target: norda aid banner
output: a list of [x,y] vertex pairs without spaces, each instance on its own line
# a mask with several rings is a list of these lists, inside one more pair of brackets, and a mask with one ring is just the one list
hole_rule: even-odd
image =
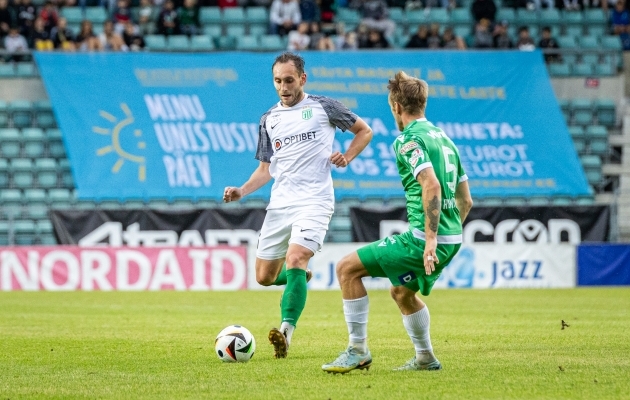
[[9,247],[0,249],[0,290],[5,291],[26,290],[69,291],[78,290],[91,291],[96,290],[105,291],[118,290],[125,291],[188,290],[231,290],[246,289],[248,285],[248,270],[247,247],[242,246],[234,247],[223,246],[196,248],[189,247],[169,248],[119,248],[107,247],[89,248],[70,246],[57,246],[55,247]]

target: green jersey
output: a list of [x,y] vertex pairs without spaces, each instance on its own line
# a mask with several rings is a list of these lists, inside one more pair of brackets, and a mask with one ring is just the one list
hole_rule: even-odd
[[393,145],[395,151],[397,166],[406,195],[408,216],[411,230],[417,238],[424,240],[425,216],[422,199],[422,188],[416,179],[417,175],[424,169],[432,167],[441,186],[441,195],[442,199],[440,219],[438,229],[438,243],[445,244],[451,244],[462,243],[462,228],[460,215],[455,200],[455,195],[457,184],[468,179],[462,166],[458,150],[450,138],[439,128],[428,122],[424,117],[407,125],[401,134],[395,141]]

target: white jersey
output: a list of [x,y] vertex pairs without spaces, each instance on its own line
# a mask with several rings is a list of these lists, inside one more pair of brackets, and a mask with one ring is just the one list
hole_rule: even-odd
[[344,131],[351,127],[357,120],[358,116],[336,100],[327,97],[305,94],[304,99],[293,107],[287,108],[278,103],[262,116],[259,128],[259,140],[256,157],[259,161],[270,163],[270,173],[274,180],[268,210],[297,205],[329,205],[332,210],[334,206],[334,195],[330,161],[335,133],[337,127]]

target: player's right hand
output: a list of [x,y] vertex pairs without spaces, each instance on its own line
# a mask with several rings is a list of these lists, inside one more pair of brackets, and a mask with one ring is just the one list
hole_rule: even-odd
[[241,199],[242,197],[242,191],[240,188],[234,187],[226,187],[224,190],[223,201],[226,203],[233,201],[237,201]]

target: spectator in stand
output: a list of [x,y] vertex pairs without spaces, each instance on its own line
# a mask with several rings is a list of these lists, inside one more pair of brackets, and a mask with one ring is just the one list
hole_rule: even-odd
[[320,21],[325,24],[332,24],[334,19],[335,13],[334,11],[336,8],[335,0],[317,0],[320,13]]
[[43,19],[45,23],[45,28],[49,33],[53,27],[57,25],[58,17],[58,11],[56,5],[50,0],[46,0],[43,7],[40,11],[39,16]]
[[416,33],[411,36],[405,47],[406,48],[428,48],[428,29],[426,25],[420,25],[417,29]]
[[528,1],[526,7],[531,10],[538,10],[542,9],[542,3],[544,2],[546,6],[547,9],[551,9],[555,7],[555,0],[530,0],[532,1]]
[[289,32],[295,30],[301,21],[300,9],[297,0],[274,0],[270,9],[270,33],[285,36]]
[[45,29],[45,21],[41,17],[37,17],[34,22],[33,30],[32,30],[30,35],[27,39],[30,48],[40,51],[53,50],[54,46],[50,36],[50,32]]
[[158,17],[157,24],[157,29],[158,33],[166,36],[179,34],[179,21],[177,13],[174,9],[174,4],[172,0],[166,0],[163,5],[163,7]]
[[306,22],[301,22],[296,30],[290,31],[288,35],[288,50],[293,51],[299,51],[308,49],[310,42],[310,37],[308,34],[309,28],[309,24]]
[[388,37],[393,37],[396,26],[395,22],[389,18],[389,12],[387,4],[384,0],[354,0],[350,5],[350,7],[359,11],[362,17],[361,24],[365,25],[370,29],[379,31],[383,33]]
[[338,47],[338,49],[345,50],[354,50],[358,49],[357,35],[356,32],[351,31],[344,34],[344,39],[342,43]]
[[519,30],[519,37],[516,46],[519,50],[524,51],[533,51],[535,48],[535,42],[531,37],[529,32],[529,28],[526,26],[522,26]]
[[67,19],[61,16],[58,20],[57,26],[53,27],[51,31],[51,39],[53,42],[54,48],[69,51],[75,50],[74,41],[74,37],[73,33],[67,26]]
[[447,49],[458,49],[462,50],[467,48],[464,41],[461,37],[456,36],[454,32],[452,27],[447,27],[444,31],[442,38],[442,48]]
[[320,21],[320,10],[318,5],[315,0],[300,0],[299,4],[300,8],[301,20],[308,22],[316,22]]
[[112,15],[112,20],[114,24],[114,28],[116,32],[120,34],[124,31],[125,25],[128,21],[132,21],[131,11],[128,0],[116,0],[116,7]]
[[9,6],[8,0],[0,0],[0,39],[8,35],[12,27],[17,24],[17,18],[13,8]]
[[33,5],[31,0],[22,0],[17,6],[17,15],[18,25],[20,29],[21,34],[26,37],[29,36],[33,28],[33,24],[37,14],[37,11],[35,5]]
[[80,31],[75,38],[75,48],[80,51],[91,51],[102,50],[100,41],[94,32],[92,22],[88,20],[83,20],[81,24]]
[[145,43],[142,35],[138,33],[138,28],[129,20],[126,25],[122,36],[125,44],[129,49],[131,51],[141,51],[145,47]]
[[481,21],[482,19],[486,19],[492,22],[494,21],[496,16],[497,8],[493,0],[474,0],[471,7],[471,11],[474,18],[477,22]]
[[369,32],[367,41],[364,48],[371,49],[385,49],[390,47],[389,43],[382,32],[376,29],[371,29]]
[[178,15],[180,26],[180,32],[188,36],[202,34],[201,26],[199,18],[199,8],[196,0],[184,0],[184,3],[182,7],[178,9]]
[[561,61],[559,52],[552,50],[560,48],[557,42],[552,36],[550,27],[543,27],[541,34],[541,38],[539,42],[539,48],[543,49],[547,49],[544,54],[545,60],[548,63],[560,62]]
[[4,47],[9,54],[9,56],[5,58],[5,61],[12,61],[19,62],[24,60],[29,56],[22,54],[16,54],[14,53],[27,52],[28,50],[28,44],[25,38],[19,32],[18,26],[13,26],[9,28],[9,33],[4,39]]
[[326,39],[325,35],[321,32],[321,28],[319,22],[309,22],[309,32],[310,42],[308,48],[312,50],[316,50],[319,49],[320,43],[322,40]]
[[362,48],[366,48],[368,44],[369,36],[370,31],[367,26],[361,23],[356,29],[357,36],[357,40],[358,48],[360,49]]
[[510,49],[514,47],[512,40],[509,35],[507,29],[508,25],[507,21],[503,21],[497,24],[496,24],[494,29],[493,36],[493,47],[497,49]]
[[565,10],[573,10],[580,11],[582,7],[580,3],[580,0],[563,0],[563,6]]
[[144,35],[153,33],[154,27],[154,14],[154,7],[151,0],[140,0],[140,3],[138,11],[138,24],[140,31],[140,33]]
[[474,42],[474,47],[480,49],[489,48],[493,48],[493,37],[490,31],[490,22],[487,18],[483,18],[475,25]]
[[630,12],[626,9],[624,0],[618,0],[616,4],[614,9],[611,14],[611,21],[612,33],[619,36],[621,40],[624,50],[630,50]]
[[427,38],[428,48],[431,49],[437,49],[443,46],[442,38],[440,34],[440,26],[436,23],[432,23],[430,26],[429,33]]
[[239,5],[237,0],[218,0],[218,6],[222,9],[227,8],[236,7]]
[[105,21],[103,25],[103,32],[98,35],[98,39],[100,43],[100,47],[104,50],[109,51],[127,51],[128,49],[127,45],[123,42],[122,36],[115,32],[113,22],[111,21]]

